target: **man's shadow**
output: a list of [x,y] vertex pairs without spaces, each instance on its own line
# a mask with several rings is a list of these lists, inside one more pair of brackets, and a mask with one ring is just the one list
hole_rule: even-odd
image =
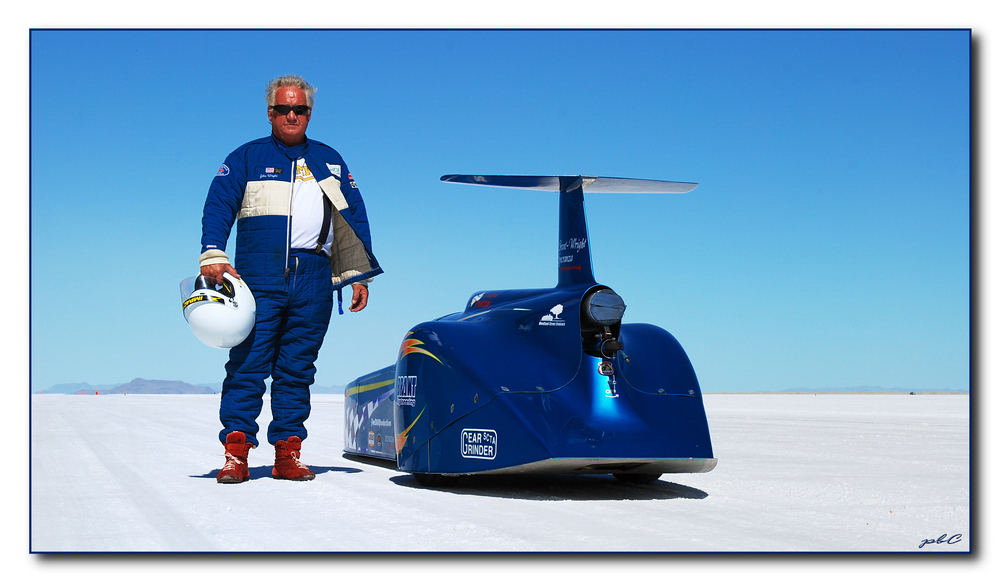
[[[319,466],[310,464],[309,467],[317,476],[329,472],[354,473],[362,472],[362,469],[354,468],[331,466]],[[261,465],[263,466],[249,467],[250,480],[263,479],[272,479],[272,473],[273,465]],[[190,478],[215,479],[221,467],[201,475],[191,475]]]

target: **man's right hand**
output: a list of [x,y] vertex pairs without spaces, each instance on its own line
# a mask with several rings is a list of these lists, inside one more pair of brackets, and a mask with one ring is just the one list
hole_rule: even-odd
[[221,285],[223,281],[223,273],[229,273],[234,277],[241,280],[241,278],[234,268],[228,263],[217,263],[204,266],[201,267],[201,275],[206,277],[209,282],[217,285]]

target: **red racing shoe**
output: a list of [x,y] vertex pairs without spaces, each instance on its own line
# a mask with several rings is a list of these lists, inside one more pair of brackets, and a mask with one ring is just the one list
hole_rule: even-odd
[[292,436],[285,440],[279,440],[275,445],[275,461],[272,473],[272,478],[302,481],[312,480],[316,475],[304,464],[299,460],[302,440],[297,436]]
[[252,447],[252,443],[247,442],[244,432],[235,431],[226,435],[225,452],[226,461],[217,476],[217,483],[240,483],[249,480],[248,455],[249,451]]

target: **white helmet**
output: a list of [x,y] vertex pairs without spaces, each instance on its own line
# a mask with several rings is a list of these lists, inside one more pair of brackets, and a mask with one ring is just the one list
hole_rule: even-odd
[[222,286],[210,284],[204,276],[189,277],[180,283],[183,314],[195,335],[204,343],[215,348],[229,348],[240,344],[250,333],[254,326],[256,306],[252,293],[243,281],[235,278],[228,273],[224,273]]

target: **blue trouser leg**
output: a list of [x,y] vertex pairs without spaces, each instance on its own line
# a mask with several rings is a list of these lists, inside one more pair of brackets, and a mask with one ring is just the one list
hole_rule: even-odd
[[272,420],[268,428],[268,441],[273,444],[294,435],[306,440],[307,431],[303,424],[310,414],[310,398],[309,387],[313,384],[316,368],[314,364],[329,325],[333,304],[329,260],[322,256],[302,254],[298,256],[298,265],[290,280],[289,306],[286,312],[285,332],[278,340],[278,349],[272,372],[271,395]]
[[259,427],[256,421],[262,409],[262,398],[265,392],[265,379],[270,376],[274,352],[274,340],[280,332],[284,300],[279,293],[265,294],[257,293],[255,297],[256,307],[255,325],[249,336],[240,344],[230,350],[229,360],[225,367],[227,374],[222,390],[220,410],[220,420],[223,426],[219,440],[224,441],[227,434],[233,431],[240,431],[246,434],[247,440],[258,446],[257,434]]
[[226,366],[227,375],[223,388],[220,410],[220,419],[223,425],[219,440],[224,441],[228,432],[239,431],[246,433],[248,442],[258,445],[257,435],[259,428],[256,420],[261,412],[265,378],[271,377],[271,399],[272,421],[268,429],[268,441],[272,444],[296,434],[304,440],[307,436],[304,424],[310,413],[309,387],[313,382],[316,370],[314,364],[329,324],[333,301],[328,258],[314,254],[293,252],[291,273],[284,290],[255,294],[257,308],[255,328],[245,341],[230,351],[230,359]]

